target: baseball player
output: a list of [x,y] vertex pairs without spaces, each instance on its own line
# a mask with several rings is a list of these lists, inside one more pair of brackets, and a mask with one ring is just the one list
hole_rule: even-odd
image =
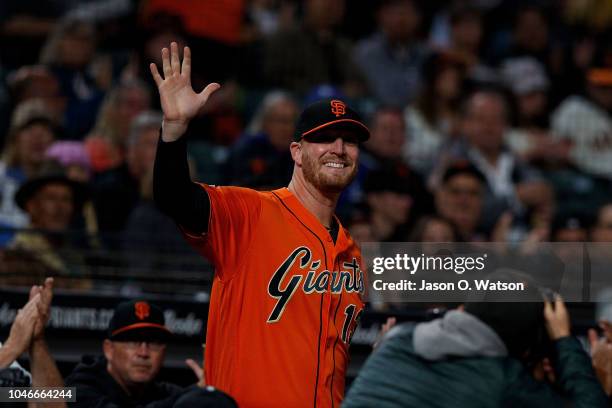
[[240,407],[339,407],[343,397],[350,339],[362,312],[364,283],[360,250],[333,213],[341,191],[353,180],[357,169],[360,143],[369,137],[369,131],[354,111],[341,100],[322,101],[305,108],[298,121],[296,137],[290,148],[295,165],[289,187],[267,192],[237,187],[218,187],[192,182],[189,175],[184,134],[190,121],[220,86],[214,82],[199,93],[193,91],[190,81],[191,52],[186,46],[181,65],[177,43],[172,43],[170,49],[162,49],[163,78],[153,63],[150,68],[159,90],[164,117],[154,171],[154,194],[157,205],[177,221],[188,241],[215,265],[215,274],[210,302],[205,353],[206,382],[234,396]]

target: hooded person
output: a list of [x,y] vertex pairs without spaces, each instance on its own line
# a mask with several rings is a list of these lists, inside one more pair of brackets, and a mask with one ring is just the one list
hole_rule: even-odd
[[[449,311],[441,318],[415,325],[403,324],[393,328],[365,364],[346,397],[343,407],[350,408],[375,406],[380,408],[391,407],[545,407],[564,406],[564,397],[572,401],[575,407],[606,407],[606,397],[595,375],[589,358],[577,340],[569,335],[569,319],[561,299],[555,301],[555,309],[541,301],[530,301],[543,298],[529,276],[510,270],[498,270],[488,277],[492,280],[510,283],[524,282],[526,288],[523,294],[530,302],[500,302],[500,296],[490,290],[478,301],[468,303],[456,310]],[[544,382],[537,381],[530,369],[536,367],[546,354],[552,359],[560,392]],[[549,328],[545,330],[545,307],[548,311],[547,321]]]

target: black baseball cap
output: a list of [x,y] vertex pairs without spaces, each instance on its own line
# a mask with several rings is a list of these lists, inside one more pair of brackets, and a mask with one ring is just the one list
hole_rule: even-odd
[[171,332],[165,325],[165,320],[164,315],[161,309],[145,300],[136,300],[120,303],[115,309],[114,313],[109,323],[107,334],[107,338],[114,341],[146,340],[166,342],[171,336]]
[[327,98],[314,103],[306,107],[299,117],[296,127],[295,140],[299,141],[305,138],[308,140],[316,141],[316,137],[322,129],[345,129],[355,132],[360,142],[368,140],[370,136],[369,130],[362,120],[359,114],[340,99],[334,98]]
[[86,186],[81,183],[72,180],[60,172],[49,172],[47,173],[41,174],[23,183],[15,194],[15,201],[21,209],[26,210],[27,202],[42,188],[48,184],[54,183],[63,184],[70,188],[73,194],[73,202],[77,212],[86,200],[87,194]]
[[482,172],[475,167],[470,161],[462,159],[453,162],[448,165],[444,171],[442,178],[442,182],[445,183],[449,180],[457,175],[463,174],[472,176],[477,179],[482,183],[486,183],[486,179]]

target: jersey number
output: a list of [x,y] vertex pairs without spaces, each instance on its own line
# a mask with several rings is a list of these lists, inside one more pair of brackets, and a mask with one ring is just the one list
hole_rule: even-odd
[[344,312],[345,316],[345,320],[343,326],[341,338],[344,343],[350,343],[352,337],[356,329],[363,310],[360,310],[355,317],[355,312],[356,306],[353,304],[351,304],[346,307]]

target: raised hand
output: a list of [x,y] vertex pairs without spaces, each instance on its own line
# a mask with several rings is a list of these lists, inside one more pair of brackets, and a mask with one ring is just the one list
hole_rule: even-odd
[[186,131],[189,121],[197,115],[213,92],[220,88],[220,84],[212,83],[207,86],[199,94],[194,91],[191,84],[191,52],[188,47],[184,47],[182,66],[179,58],[178,45],[172,41],[169,51],[167,47],[162,49],[163,79],[154,63],[150,63],[150,69],[159,91],[161,104],[164,116],[163,123],[162,139],[167,142],[176,141]]
[[30,300],[37,295],[40,295],[40,302],[38,302],[38,318],[34,326],[33,340],[39,340],[43,338],[44,334],[44,329],[50,316],[50,310],[53,293],[53,289],[54,279],[49,277],[45,281],[43,286],[32,286],[30,293]]
[[34,327],[38,318],[38,309],[41,298],[40,294],[35,294],[23,308],[19,310],[11,327],[9,336],[4,346],[10,349],[15,353],[15,357],[20,356],[23,352],[29,348],[34,332]]
[[198,380],[197,385],[200,387],[205,387],[206,385],[204,368],[192,359],[188,359],[184,361],[192,370],[196,376]]
[[560,295],[556,294],[554,301],[554,307],[552,302],[546,299],[544,301],[544,315],[546,328],[550,338],[553,340],[557,340],[570,335],[570,318],[564,303]]

